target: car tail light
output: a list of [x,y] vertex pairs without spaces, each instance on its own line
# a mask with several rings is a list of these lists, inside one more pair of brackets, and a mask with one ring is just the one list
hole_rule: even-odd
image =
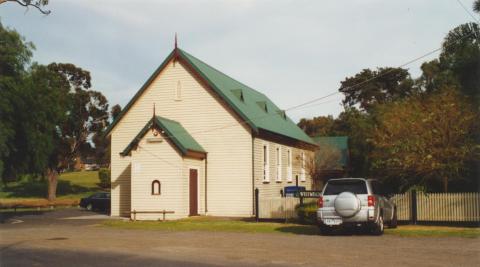
[[368,205],[369,207],[374,206],[375,206],[375,200],[376,202],[375,196],[368,196]]
[[317,203],[318,208],[322,208],[323,206],[323,197],[319,197]]

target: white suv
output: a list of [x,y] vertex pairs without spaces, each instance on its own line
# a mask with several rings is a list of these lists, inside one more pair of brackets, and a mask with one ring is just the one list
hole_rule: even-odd
[[395,205],[385,197],[382,194],[381,184],[376,180],[359,178],[343,178],[339,179],[332,179],[327,182],[318,201],[317,220],[322,234],[326,234],[330,233],[332,229],[344,226],[359,227],[364,227],[371,231],[373,234],[382,235],[384,230],[384,223],[388,222],[389,227],[394,228],[397,226],[397,214]]

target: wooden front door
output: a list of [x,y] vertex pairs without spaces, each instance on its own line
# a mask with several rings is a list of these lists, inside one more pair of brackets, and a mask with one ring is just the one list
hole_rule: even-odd
[[190,169],[189,178],[189,205],[190,207],[189,211],[189,215],[192,216],[198,215],[198,171],[195,169]]

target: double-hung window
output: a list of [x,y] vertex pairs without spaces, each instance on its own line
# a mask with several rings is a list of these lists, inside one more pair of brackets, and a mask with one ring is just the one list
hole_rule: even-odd
[[287,182],[292,182],[293,177],[292,168],[292,153],[291,149],[288,149],[287,152]]
[[282,180],[282,168],[281,147],[277,146],[276,149],[276,181],[279,182]]
[[269,170],[269,148],[268,144],[264,144],[263,147],[263,182],[269,182],[270,179],[269,178],[270,175]]

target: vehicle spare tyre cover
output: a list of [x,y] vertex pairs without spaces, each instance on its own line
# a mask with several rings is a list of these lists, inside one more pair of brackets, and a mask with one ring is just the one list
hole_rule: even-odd
[[335,212],[336,210],[337,214],[343,217],[351,217],[355,215],[360,209],[360,202],[356,195],[350,192],[341,192],[336,198],[334,202]]

